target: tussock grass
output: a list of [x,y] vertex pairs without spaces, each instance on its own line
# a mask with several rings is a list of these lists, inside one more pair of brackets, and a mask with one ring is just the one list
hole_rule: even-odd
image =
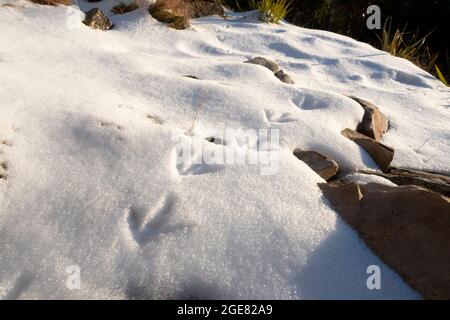
[[250,0],[250,6],[253,10],[257,10],[259,15],[259,20],[269,23],[277,23],[286,17],[291,9],[291,4],[290,0]]

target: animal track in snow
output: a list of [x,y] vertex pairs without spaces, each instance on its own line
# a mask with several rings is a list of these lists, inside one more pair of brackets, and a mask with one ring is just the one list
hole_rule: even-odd
[[[188,144],[186,149],[182,148],[181,149],[175,148],[174,151],[174,159],[176,167],[178,174],[182,176],[193,175],[200,175],[219,172],[224,168],[224,165],[219,162],[215,165],[214,163],[210,164],[203,158],[203,152],[198,155],[184,154],[186,152],[192,152]],[[222,148],[223,146],[216,145],[217,148]],[[219,160],[223,160],[223,157],[218,159]]]
[[177,198],[174,193],[168,193],[161,205],[155,211],[151,210],[147,212],[140,211],[135,208],[131,207],[127,209],[128,215],[127,219],[130,232],[133,239],[141,246],[142,246],[156,239],[158,236],[178,231],[190,226],[182,223],[170,223],[175,213],[174,208]]
[[32,284],[33,280],[33,274],[26,272],[24,272],[19,275],[15,281],[14,285],[12,287],[6,294],[2,299],[5,300],[15,300],[19,299],[23,292]]
[[281,114],[281,116],[277,116],[272,110],[265,110],[265,115],[268,123],[285,123],[296,122],[297,120],[293,118],[292,118],[290,114],[286,112]]
[[13,145],[12,141],[7,139],[0,139],[0,144],[10,147]]
[[215,164],[207,164],[204,163],[200,164],[188,164],[190,165],[178,164],[177,167],[178,171],[180,175],[200,175],[218,172],[222,170],[223,169],[223,165]]
[[8,163],[5,161],[0,161],[0,180],[6,180],[7,178]]
[[[9,163],[5,160],[0,159],[0,180],[6,180],[7,178],[8,164]],[[0,141],[0,145],[2,145],[10,147],[13,145],[12,141],[7,139],[1,139]],[[3,152],[4,151],[0,150],[0,154],[3,154]]]
[[114,128],[118,130],[122,130],[124,128],[121,126],[110,122],[106,122],[102,121],[101,123],[100,121],[100,126],[103,127],[110,127]]
[[159,125],[163,125],[165,123],[164,120],[157,116],[149,114],[148,115],[147,113],[146,118],[155,123]]

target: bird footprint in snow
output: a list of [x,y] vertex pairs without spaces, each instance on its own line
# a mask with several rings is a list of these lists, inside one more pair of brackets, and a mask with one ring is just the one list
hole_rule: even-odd
[[176,195],[173,193],[168,193],[160,207],[155,211],[151,210],[148,212],[140,212],[131,206],[128,210],[128,223],[131,235],[138,244],[142,246],[155,239],[160,235],[171,233],[188,227],[186,224],[177,223],[179,224],[170,223],[175,213],[174,206],[176,202]]
[[297,120],[293,118],[292,118],[290,114],[285,112],[280,116],[276,116],[274,112],[271,110],[265,110],[265,112],[266,118],[269,123],[285,123],[294,122]]

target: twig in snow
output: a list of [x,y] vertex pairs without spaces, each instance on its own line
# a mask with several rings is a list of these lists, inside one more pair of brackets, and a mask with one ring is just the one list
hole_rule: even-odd
[[200,113],[202,109],[203,109],[207,94],[207,90],[203,90],[199,101],[197,110],[192,123],[190,127],[185,133],[185,135],[191,135],[192,132],[195,127],[197,121]]

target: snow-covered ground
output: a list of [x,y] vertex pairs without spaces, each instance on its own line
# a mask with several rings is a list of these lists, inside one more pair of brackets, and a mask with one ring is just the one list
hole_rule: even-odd
[[[144,9],[111,18],[116,28],[105,32],[68,24],[79,8],[37,6],[20,1],[22,8],[0,7],[0,161],[7,162],[7,178],[0,181],[0,298],[225,298],[288,299],[341,298],[346,299],[421,298],[361,242],[358,237],[329,206],[316,184],[324,181],[291,153],[296,147],[326,153],[346,170],[377,168],[369,156],[340,133],[344,128],[356,128],[364,110],[346,94],[373,101],[390,120],[390,129],[382,141],[395,149],[394,166],[444,172],[450,172],[450,90],[409,62],[388,55],[368,45],[332,33],[295,27],[286,23],[271,25],[230,13],[231,19],[210,17],[193,20],[190,30],[176,31],[153,19]],[[214,144],[204,140],[222,130],[235,129],[280,129],[279,167],[275,174],[261,175],[261,165],[177,163],[177,147],[182,143],[200,143],[206,151],[245,150],[243,146]],[[295,85],[283,84],[265,67],[242,62],[258,55],[274,60],[294,79]],[[382,274],[382,290],[368,290],[366,269],[369,265],[380,265]],[[74,269],[70,265],[81,268],[81,288],[72,290],[66,285]],[[195,118],[196,123],[191,135],[185,135]],[[196,75],[200,80],[183,76]]]

